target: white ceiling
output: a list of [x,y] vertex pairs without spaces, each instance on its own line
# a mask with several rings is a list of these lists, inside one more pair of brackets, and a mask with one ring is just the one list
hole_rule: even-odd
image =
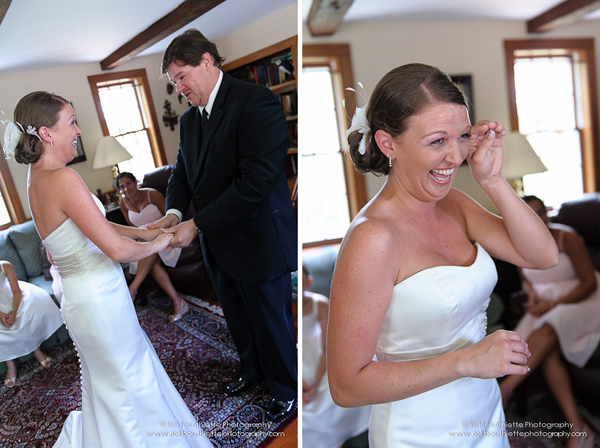
[[[344,21],[388,21],[459,21],[482,20],[529,20],[564,1],[562,0],[354,0],[348,11],[344,17]],[[312,0],[302,0],[302,13],[303,21],[307,18]],[[600,18],[600,13],[598,11],[587,18]]]
[[[0,74],[71,65],[90,62],[100,62],[124,44],[181,4],[183,0],[13,0],[0,27]],[[291,5],[297,4],[297,0],[226,0],[184,28],[198,28],[210,39],[215,41],[234,33],[263,18]],[[174,37],[181,32],[177,32],[144,51],[141,55],[162,53]]]
[[[13,0],[3,21],[0,25],[0,74],[71,65],[90,62],[100,62],[132,38],[177,7],[183,0]],[[348,21],[367,21],[508,20],[528,20],[558,4],[561,0],[355,0],[343,20]],[[312,0],[227,0],[187,26],[200,29],[209,39],[216,41],[236,32],[255,22],[284,8],[300,2],[303,19],[307,17]],[[178,31],[143,52],[141,55],[160,53],[164,51]],[[600,18],[598,11],[589,18]]]

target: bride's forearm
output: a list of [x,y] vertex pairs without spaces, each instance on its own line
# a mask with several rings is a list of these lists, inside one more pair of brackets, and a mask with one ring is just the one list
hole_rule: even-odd
[[456,352],[450,352],[431,358],[420,360],[400,362],[372,361],[363,368],[347,381],[343,381],[333,368],[328,370],[328,378],[332,397],[337,404],[343,407],[354,407],[391,402],[413,397],[451,382],[461,377],[459,366],[459,358]]
[[141,229],[136,227],[126,226],[111,222],[112,227],[122,236],[127,238],[134,239],[145,239],[143,234],[144,234],[145,229]]
[[504,225],[515,248],[528,265],[524,267],[539,269],[545,269],[555,266],[558,262],[558,251],[554,239],[546,226],[536,213],[517,195],[505,179],[501,178],[493,185],[481,185],[485,192],[493,202],[503,219]]

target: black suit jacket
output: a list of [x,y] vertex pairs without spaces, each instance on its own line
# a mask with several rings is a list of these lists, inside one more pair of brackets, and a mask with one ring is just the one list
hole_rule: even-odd
[[297,269],[297,234],[295,213],[292,206],[284,166],[288,145],[287,125],[281,104],[268,88],[238,80],[225,73],[204,132],[200,126],[200,110],[191,106],[180,119],[180,145],[175,168],[170,178],[166,196],[167,208],[176,208],[184,215],[192,199],[196,212],[193,220],[200,231],[205,262],[209,265],[215,262],[233,278],[248,283],[265,282]]

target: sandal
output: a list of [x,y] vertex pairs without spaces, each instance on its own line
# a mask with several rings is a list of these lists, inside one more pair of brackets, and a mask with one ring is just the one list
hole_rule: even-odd
[[181,319],[189,310],[189,308],[187,302],[183,299],[182,298],[182,303],[180,307],[180,312],[177,314],[171,315],[169,316],[169,320],[172,324],[173,323]]
[[16,376],[11,378],[6,378],[4,382],[4,385],[8,388],[12,388],[16,383]]
[[49,356],[47,356],[43,361],[39,361],[41,365],[45,368],[51,367],[50,366],[52,362],[52,358]]

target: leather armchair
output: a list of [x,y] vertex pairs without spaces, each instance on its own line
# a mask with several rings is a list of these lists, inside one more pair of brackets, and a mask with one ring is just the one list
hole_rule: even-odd
[[[209,273],[204,263],[199,238],[195,238],[190,245],[182,250],[180,257],[176,266],[172,268],[164,266],[169,275],[171,280],[177,291],[200,298],[210,296],[209,300],[214,300]],[[166,195],[166,190],[173,165],[165,165],[145,174],[141,187],[153,188],[159,191],[161,194]],[[153,288],[158,286],[150,273],[144,281],[138,291],[138,296],[143,302],[145,299],[144,293],[146,288]],[[191,204],[183,219],[186,220],[191,219],[195,214],[193,204]]]

